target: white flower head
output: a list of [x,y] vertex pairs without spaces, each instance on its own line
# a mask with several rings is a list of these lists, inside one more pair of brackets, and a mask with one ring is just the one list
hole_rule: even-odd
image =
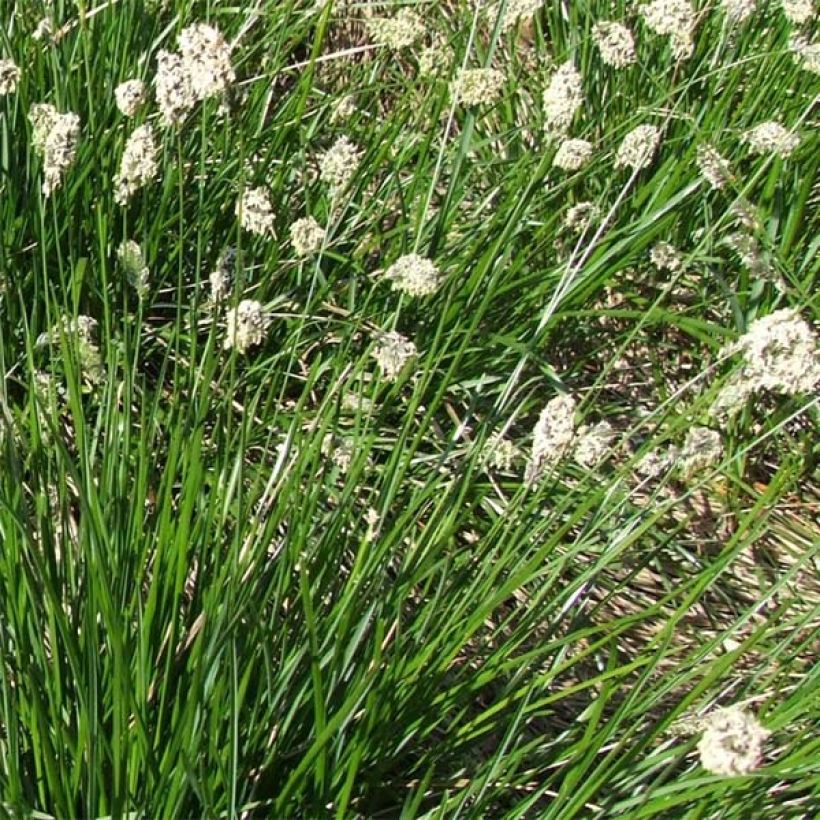
[[212,303],[218,303],[227,299],[231,292],[235,274],[237,257],[234,247],[228,247],[220,254],[215,267],[209,275],[210,295]]
[[700,173],[713,189],[721,189],[734,178],[729,163],[711,144],[704,144],[697,147],[696,160]]
[[634,38],[631,31],[625,26],[619,23],[605,21],[596,24],[593,28],[593,39],[601,55],[602,62],[618,70],[636,62],[637,57]]
[[271,234],[273,230],[274,216],[272,205],[267,191],[261,187],[245,189],[236,204],[235,211],[243,228],[252,233],[263,236]]
[[178,41],[182,58],[183,69],[188,77],[188,81],[193,97],[199,101],[222,94],[235,82],[235,73],[231,63],[230,48],[220,31],[212,26],[202,23],[197,23],[183,29],[179,35]]
[[616,167],[622,167],[627,166],[637,170],[647,167],[652,161],[660,142],[660,132],[657,127],[650,125],[641,125],[626,134],[618,150],[615,163]]
[[541,412],[533,431],[533,441],[530,459],[525,472],[525,482],[530,485],[537,483],[546,472],[561,461],[569,451],[575,439],[575,429],[574,418],[576,403],[571,395],[559,395],[548,402]]
[[0,59],[0,96],[11,94],[15,92],[21,75],[20,69],[11,59]]
[[506,472],[510,471],[514,463],[520,455],[520,451],[513,441],[505,437],[500,431],[496,431],[488,437],[481,450],[480,461],[484,468],[494,469]]
[[703,767],[714,774],[730,776],[747,774],[759,766],[762,759],[764,743],[771,733],[760,724],[755,717],[737,706],[717,710],[704,719],[705,729],[697,747]]
[[320,249],[325,241],[326,231],[312,215],[295,221],[290,227],[291,244],[298,256],[303,257],[312,255]]
[[319,159],[320,179],[329,186],[332,195],[340,193],[348,184],[355,174],[362,157],[361,152],[354,143],[345,136],[341,136]]
[[567,211],[564,218],[564,226],[569,230],[578,233],[582,233],[588,229],[592,223],[600,217],[600,209],[594,202],[586,201],[582,201],[570,207]]
[[191,79],[185,63],[180,55],[166,50],[160,50],[157,55],[157,69],[154,81],[155,92],[163,123],[167,126],[177,125],[183,122],[196,103],[197,98],[191,83]]
[[552,75],[549,83],[544,92],[543,101],[545,113],[545,128],[548,133],[559,135],[565,134],[571,125],[576,113],[585,101],[581,76],[571,60],[561,65]]
[[467,106],[475,106],[485,103],[495,102],[499,97],[505,81],[505,74],[499,70],[491,68],[464,69],[451,84],[451,94],[456,103]]
[[801,35],[793,35],[789,41],[789,49],[793,56],[798,66],[803,69],[815,74],[820,74],[820,42],[812,42],[807,38]]
[[781,6],[784,14],[790,22],[797,25],[801,25],[810,21],[815,15],[813,0],[781,0]]
[[683,259],[680,251],[671,244],[667,242],[662,241],[656,243],[652,248],[650,252],[650,260],[655,267],[662,270],[668,270],[675,273],[683,268]]
[[401,334],[395,331],[380,333],[377,338],[377,343],[371,354],[380,368],[385,379],[389,381],[395,381],[403,371],[406,365],[419,354],[414,343]]
[[609,422],[602,421],[590,427],[585,425],[578,429],[572,457],[578,464],[587,468],[592,468],[602,461],[609,451],[615,436],[615,431]]
[[721,5],[727,20],[732,23],[739,24],[744,22],[757,11],[757,0],[722,0]]
[[132,79],[119,84],[115,89],[115,99],[117,107],[125,116],[132,117],[136,114],[144,103],[146,98],[145,85],[141,79]]
[[158,171],[158,162],[157,158],[158,148],[153,128],[150,124],[145,124],[136,128],[130,136],[124,149],[118,172],[114,179],[115,189],[114,197],[117,204],[124,205],[140,189],[155,179]]
[[371,38],[376,41],[385,44],[393,50],[400,50],[410,46],[423,37],[426,31],[426,27],[422,18],[417,12],[408,6],[404,6],[394,15],[390,17],[371,17],[365,19],[365,25]]
[[392,283],[393,289],[417,297],[429,295],[437,290],[441,281],[439,270],[431,260],[415,253],[411,253],[401,257],[388,267],[383,276]]
[[236,307],[228,310],[226,314],[226,321],[227,329],[223,345],[226,350],[235,347],[238,353],[245,354],[251,347],[263,344],[270,321],[269,317],[262,304],[255,300],[247,299],[241,301]]
[[742,135],[742,140],[748,144],[751,153],[756,154],[774,153],[785,160],[800,144],[800,139],[797,134],[774,121],[767,121],[749,130]]
[[44,180],[42,186],[43,195],[47,197],[61,184],[65,174],[75,158],[80,136],[80,118],[72,112],[61,114],[50,104],[34,104],[28,114],[34,130],[33,140],[35,147],[43,156]]
[[568,171],[576,171],[580,169],[590,161],[593,153],[593,146],[591,142],[583,139],[566,139],[560,145],[553,159],[553,167]]
[[695,24],[695,12],[689,0],[652,0],[644,5],[640,6],[640,12],[648,28],[658,35],[686,39],[690,37]]

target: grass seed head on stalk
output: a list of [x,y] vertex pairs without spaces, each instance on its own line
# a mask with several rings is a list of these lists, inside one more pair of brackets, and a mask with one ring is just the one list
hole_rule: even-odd
[[231,292],[235,275],[236,261],[236,250],[232,247],[227,247],[220,255],[214,269],[209,275],[210,297],[212,302],[216,304],[227,299]]
[[117,107],[125,116],[134,117],[145,102],[146,96],[144,82],[140,79],[132,79],[119,84],[115,89],[115,99]]
[[371,38],[376,42],[383,43],[393,50],[397,51],[412,45],[424,36],[426,29],[424,22],[420,15],[410,7],[404,6],[395,15],[388,17],[373,16],[365,19],[365,26]]
[[579,465],[591,469],[601,462],[609,451],[615,436],[615,431],[610,423],[604,420],[590,427],[585,425],[578,428],[576,436],[576,440],[573,450],[573,458]]
[[395,381],[402,372],[407,364],[419,355],[414,343],[401,334],[395,331],[381,332],[377,337],[376,344],[371,353],[382,372],[383,377],[389,381]]
[[759,766],[763,755],[763,744],[771,733],[762,726],[754,716],[737,706],[733,706],[715,711],[704,719],[705,726],[702,737],[697,746],[702,766],[716,775],[733,776],[747,774]]
[[757,11],[757,0],[722,0],[721,6],[728,21],[737,24],[743,23]]
[[575,427],[574,418],[576,403],[571,395],[561,395],[550,400],[542,410],[533,431],[533,442],[530,458],[526,468],[524,480],[529,486],[537,483],[548,470],[557,464],[566,456],[573,444],[575,437]]
[[675,273],[683,268],[683,259],[679,250],[670,243],[662,241],[655,244],[650,251],[650,260],[655,267],[662,270],[668,270]]
[[567,139],[562,142],[553,159],[553,167],[568,171],[576,171],[580,169],[589,162],[592,157],[593,151],[593,146],[591,142],[583,139]]
[[641,125],[626,134],[618,150],[615,163],[616,167],[628,166],[635,170],[643,169],[650,165],[660,142],[660,132],[657,127],[650,125]]
[[144,299],[148,292],[150,274],[139,244],[132,240],[124,240],[117,249],[117,258],[125,273],[129,283],[135,290],[139,299]]
[[231,63],[230,48],[219,30],[205,23],[197,23],[183,29],[180,33],[178,39],[181,55],[183,71],[187,74],[191,92],[195,100],[200,101],[225,93],[235,81],[235,73]]
[[600,218],[601,213],[599,207],[594,202],[588,201],[582,201],[568,208],[564,218],[564,225],[567,229],[576,233],[582,233],[587,230],[592,223]]
[[243,228],[251,233],[263,236],[271,234],[273,230],[274,216],[272,205],[267,191],[261,187],[245,189],[236,204],[235,211]]
[[182,123],[196,104],[197,100],[186,65],[182,57],[178,54],[164,50],[160,50],[157,55],[157,68],[154,81],[155,93],[163,122],[167,126],[173,126]]
[[331,195],[336,195],[344,190],[355,174],[361,159],[361,152],[353,142],[345,136],[340,136],[327,151],[322,154],[319,161],[320,179],[329,186]]
[[601,55],[601,59],[605,64],[617,69],[623,68],[636,62],[637,56],[634,38],[631,31],[624,25],[614,22],[603,21],[596,24],[593,29],[593,39]]
[[721,189],[734,178],[729,163],[711,144],[704,144],[697,147],[696,160],[700,173],[713,189]]
[[505,437],[500,431],[496,431],[488,437],[481,450],[480,461],[485,468],[509,472],[520,455],[520,451],[513,441]]
[[781,6],[784,14],[790,22],[797,25],[801,25],[810,21],[815,16],[814,5],[814,0],[781,0]]
[[238,353],[244,354],[253,346],[261,345],[264,341],[269,324],[269,318],[262,304],[255,300],[247,299],[242,301],[234,308],[230,308],[226,313],[226,336],[223,343],[224,349],[228,350],[235,347]]
[[326,236],[326,231],[313,216],[297,219],[290,227],[291,244],[298,256],[303,257],[310,256],[321,248]]
[[505,74],[499,70],[491,68],[464,69],[451,84],[451,95],[456,103],[467,106],[475,106],[496,101],[500,96],[505,80]]
[[718,432],[705,427],[694,427],[689,430],[683,446],[680,451],[677,465],[682,478],[688,479],[720,461],[723,454],[723,447],[720,435]]
[[48,197],[62,183],[63,177],[75,158],[80,136],[80,118],[72,112],[61,114],[50,104],[34,104],[28,114],[34,130],[33,140],[35,148],[43,156],[44,170],[44,180],[42,186],[43,196]]
[[543,102],[545,113],[545,130],[550,134],[557,136],[563,135],[567,133],[577,112],[583,105],[585,100],[581,75],[570,60],[561,65],[552,75],[543,96]]
[[123,152],[118,172],[114,179],[115,190],[114,197],[116,204],[125,205],[132,196],[140,189],[155,179],[158,171],[158,148],[153,127],[147,123],[136,128],[129,137]]
[[766,121],[747,131],[742,135],[742,139],[749,147],[750,154],[759,154],[774,153],[784,159],[789,157],[800,144],[799,136],[776,121]]
[[15,92],[21,75],[19,67],[11,59],[0,59],[0,96],[11,94]]
[[811,42],[808,38],[801,35],[793,35],[789,41],[789,49],[793,56],[798,66],[802,69],[815,74],[820,74],[820,42]]
[[399,257],[384,273],[384,278],[391,281],[393,289],[417,297],[427,296],[435,292],[439,287],[441,280],[439,270],[431,260],[414,253]]

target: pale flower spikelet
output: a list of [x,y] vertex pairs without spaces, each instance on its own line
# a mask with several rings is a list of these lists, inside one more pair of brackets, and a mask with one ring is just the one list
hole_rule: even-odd
[[652,161],[660,142],[660,132],[657,127],[650,125],[641,125],[626,134],[618,150],[615,163],[616,167],[628,166],[635,170],[646,168]]
[[124,149],[118,172],[114,179],[115,189],[114,199],[117,204],[124,205],[140,189],[155,179],[158,171],[158,148],[153,128],[150,124],[145,124],[136,128],[130,136]]
[[652,0],[639,8],[644,21],[648,28],[658,35],[683,38],[691,36],[695,21],[695,12],[689,0]]
[[760,765],[763,755],[763,744],[771,733],[760,724],[755,717],[738,706],[733,706],[715,711],[704,719],[704,731],[697,747],[702,767],[714,774],[728,776],[748,774]]
[[157,55],[157,69],[154,81],[155,94],[163,122],[167,126],[173,126],[182,123],[197,102],[197,98],[191,84],[191,79],[181,55],[164,50],[160,50]]
[[354,143],[345,136],[341,136],[319,159],[320,179],[329,186],[332,196],[340,193],[345,189],[355,174],[361,159],[361,152]]
[[520,454],[518,448],[514,442],[504,436],[500,430],[489,436],[481,449],[480,458],[482,466],[486,469],[494,469],[506,472],[510,471]]
[[595,203],[588,201],[582,201],[570,207],[567,211],[564,218],[564,226],[569,230],[577,233],[581,233],[587,230],[601,215],[599,207]]
[[383,43],[393,50],[400,50],[410,46],[423,37],[426,31],[424,22],[419,14],[410,7],[404,6],[396,14],[390,17],[371,17],[365,19],[365,25],[371,38],[379,43]]
[[371,354],[376,361],[385,379],[389,381],[395,381],[402,372],[407,364],[418,355],[417,349],[414,343],[401,334],[395,331],[380,333],[377,338],[377,343]]
[[143,81],[139,79],[132,79],[119,84],[115,89],[115,99],[117,107],[123,115],[130,117],[135,116],[145,102],[146,98],[145,85]]
[[262,186],[245,190],[236,204],[235,212],[243,228],[251,233],[263,236],[271,234],[273,230],[274,216],[272,205],[267,191]]
[[677,466],[683,478],[687,479],[719,462],[723,454],[723,447],[719,433],[706,427],[693,427],[689,431],[680,452]]
[[601,462],[609,451],[615,436],[615,431],[609,422],[602,421],[590,427],[585,425],[578,429],[572,457],[579,465],[591,469]]
[[75,158],[80,136],[80,121],[78,116],[72,112],[61,114],[50,104],[34,104],[29,113],[29,119],[33,127],[33,140],[35,148],[43,157],[44,180],[42,186],[43,195],[48,198],[62,182],[63,177]]
[[710,144],[699,145],[696,154],[696,162],[701,174],[713,189],[721,189],[732,180],[733,176],[729,162]]
[[721,6],[728,21],[737,24],[743,23],[757,11],[757,0],[721,0]]
[[11,59],[0,59],[0,96],[11,94],[15,92],[21,75],[20,69]]
[[117,249],[117,258],[126,275],[128,282],[135,290],[139,299],[144,299],[148,292],[150,274],[140,246],[134,240],[124,240]]
[[495,102],[499,97],[505,81],[505,74],[499,70],[490,68],[464,69],[451,85],[451,94],[456,103],[467,106],[475,106],[485,103]]
[[593,39],[601,55],[602,62],[614,68],[620,69],[635,63],[637,58],[634,38],[631,31],[624,25],[614,22],[603,21],[593,26]]
[[262,304],[255,300],[247,299],[242,301],[234,308],[229,309],[226,313],[226,335],[223,345],[226,350],[235,347],[238,353],[244,354],[252,347],[263,343],[269,323],[269,318]]
[[[539,9],[545,5],[545,0],[508,0],[501,23],[501,32],[505,32],[512,28],[520,19],[524,19],[531,18]],[[500,12],[502,3],[498,1],[493,8],[493,12]],[[494,13],[491,19],[495,19],[496,15]]]
[[393,289],[415,297],[420,297],[430,295],[438,289],[441,280],[439,271],[435,264],[429,259],[414,253],[410,253],[401,257],[388,267],[384,274],[384,278],[391,281]]
[[582,78],[572,61],[567,61],[558,68],[552,75],[543,96],[543,102],[545,114],[545,129],[549,134],[562,135],[568,131],[577,112],[585,102]]
[[790,156],[800,143],[800,138],[796,134],[775,121],[767,121],[749,130],[742,135],[742,139],[749,147],[750,153],[755,154],[773,153],[784,159]]
[[183,70],[187,74],[189,87],[195,100],[200,101],[225,93],[235,80],[235,73],[231,63],[230,48],[219,30],[205,23],[197,23],[183,29],[179,34],[178,43],[180,48]]
[[815,74],[820,74],[820,42],[812,42],[807,38],[801,35],[793,35],[789,41],[789,49],[797,65],[801,68]]
[[814,0],[781,0],[781,5],[783,13],[792,24],[801,25],[810,21],[815,16],[814,5]]
[[326,231],[312,215],[296,220],[290,227],[291,244],[298,257],[304,257],[309,256],[321,249],[325,239]]
[[570,450],[575,438],[574,418],[576,403],[572,396],[560,395],[549,401],[541,412],[533,431],[533,442],[530,458],[525,471],[525,481],[529,486],[537,483],[548,470],[560,462]]
[[589,141],[582,139],[567,139],[562,142],[553,159],[553,167],[568,171],[576,171],[580,169],[588,163],[592,157],[593,151],[593,145]]
[[234,247],[228,247],[220,254],[215,267],[209,275],[210,296],[212,303],[218,303],[227,299],[231,292],[235,274],[237,255]]

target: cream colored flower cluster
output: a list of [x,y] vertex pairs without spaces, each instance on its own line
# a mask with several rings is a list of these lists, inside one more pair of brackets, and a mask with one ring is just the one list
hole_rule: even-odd
[[743,23],[757,11],[757,0],[722,0],[721,6],[728,21],[737,24]]
[[144,124],[134,129],[127,142],[121,160],[119,169],[114,179],[115,191],[114,198],[118,205],[125,205],[132,196],[140,189],[155,179],[158,171],[158,148],[153,128],[150,124]]
[[529,461],[526,468],[524,479],[529,486],[538,482],[546,472],[560,462],[568,453],[575,439],[575,428],[574,417],[577,404],[571,395],[561,395],[550,400],[542,410],[533,431],[533,442]]
[[658,35],[669,37],[673,54],[676,59],[684,59],[691,55],[694,47],[693,37],[696,20],[695,10],[689,0],[652,0],[647,4],[640,6],[640,12],[647,27]]
[[701,174],[713,189],[721,189],[733,179],[730,163],[709,143],[698,146],[696,154],[696,163]]
[[15,92],[21,75],[20,70],[16,64],[11,59],[0,59],[0,96],[11,94]]
[[593,28],[593,39],[600,53],[604,63],[616,69],[621,69],[636,62],[637,57],[635,43],[632,32],[625,26],[615,22],[603,21],[596,24]]
[[771,733],[762,726],[754,716],[737,706],[717,710],[704,719],[704,731],[697,747],[702,767],[717,775],[730,776],[748,774],[759,766],[763,755],[763,744]]
[[274,217],[273,208],[267,191],[261,187],[253,187],[245,190],[236,204],[235,211],[241,226],[251,233],[264,236],[273,233]]
[[505,74],[499,70],[491,68],[464,69],[451,84],[451,95],[456,104],[468,106],[477,106],[482,104],[495,102],[499,97],[505,81]]
[[260,302],[250,299],[244,299],[237,306],[226,311],[226,334],[223,344],[224,349],[228,350],[234,347],[240,355],[246,353],[251,347],[259,345],[264,341],[268,327],[270,323],[270,319],[264,307]]
[[362,157],[361,152],[354,143],[345,136],[341,136],[321,157],[319,163],[320,179],[329,186],[331,195],[338,195],[345,189],[355,174]]
[[800,144],[800,137],[776,121],[767,121],[749,130],[742,135],[742,139],[749,147],[750,153],[757,154],[773,153],[784,159],[789,157]]
[[615,163],[616,167],[628,166],[635,170],[640,170],[651,164],[660,142],[660,132],[657,127],[650,125],[641,125],[626,134],[618,150]]
[[565,135],[568,131],[577,112],[584,103],[585,99],[581,74],[575,67],[572,61],[567,61],[556,69],[551,76],[543,95],[543,103],[545,115],[545,128],[548,134],[555,136]]
[[144,82],[139,79],[132,79],[119,84],[115,89],[115,97],[116,105],[123,115],[130,117],[135,116],[146,101],[146,91]]
[[434,263],[429,259],[412,252],[401,257],[388,267],[384,274],[384,278],[391,282],[393,289],[415,297],[427,296],[435,292],[439,287],[441,280],[440,272]]
[[416,358],[418,352],[415,344],[397,331],[381,332],[376,339],[376,344],[371,353],[382,372],[383,377],[389,381],[395,381],[411,361]]
[[290,227],[291,244],[298,256],[303,257],[310,256],[320,249],[325,241],[326,231],[313,216],[297,219]]
[[65,174],[75,158],[80,136],[80,118],[72,112],[61,114],[51,104],[35,104],[30,108],[29,119],[33,128],[33,141],[35,149],[43,156],[44,180],[42,184],[43,195],[47,197],[61,184]]
[[136,291],[138,298],[143,299],[148,295],[150,279],[150,273],[139,244],[132,240],[124,240],[117,249],[117,258],[125,273],[129,283]]

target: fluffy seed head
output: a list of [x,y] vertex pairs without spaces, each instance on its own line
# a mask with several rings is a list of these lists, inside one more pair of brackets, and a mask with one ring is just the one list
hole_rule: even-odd
[[703,767],[714,774],[729,776],[746,774],[758,767],[762,758],[764,742],[770,734],[753,716],[736,705],[723,709],[717,710],[705,719],[705,729],[697,747]]
[[417,297],[429,295],[433,293],[438,289],[440,282],[439,270],[431,260],[414,253],[412,253],[401,257],[388,267],[383,276],[392,282],[393,289]]
[[345,136],[341,136],[320,158],[319,164],[320,170],[320,179],[329,186],[332,195],[340,193],[348,184],[355,174],[361,159],[361,153],[354,143]]
[[290,227],[291,244],[297,255],[302,257],[311,255],[321,248],[326,236],[326,232],[314,217],[309,216],[295,221]]
[[274,212],[267,192],[262,186],[245,190],[236,204],[235,212],[239,219],[241,225],[245,230],[258,235],[267,235],[273,232]]
[[767,121],[751,129],[743,134],[742,139],[749,147],[751,154],[757,154],[774,153],[785,159],[800,145],[800,138],[794,133],[775,121]]
[[247,299],[241,301],[236,307],[228,310],[226,314],[226,320],[227,330],[223,345],[225,350],[235,347],[238,353],[245,354],[250,347],[258,345],[264,341],[269,322],[269,318],[262,304],[255,300]]
[[689,432],[679,455],[678,468],[683,478],[687,479],[704,470],[719,461],[723,453],[723,447],[719,432],[703,427],[692,427]]
[[592,156],[593,150],[593,144],[583,139],[567,139],[561,143],[553,161],[552,165],[563,170],[572,171],[578,170],[588,163]]
[[414,343],[396,331],[390,331],[379,334],[376,345],[371,354],[380,368],[384,378],[389,381],[395,381],[408,363],[417,356],[417,349]]
[[490,68],[464,69],[451,85],[451,94],[456,103],[468,106],[476,106],[481,104],[494,102],[499,98],[505,79],[504,73],[499,70]]
[[118,109],[126,116],[131,117],[135,115],[144,103],[146,98],[144,81],[137,79],[132,79],[119,84],[115,89],[115,99]]
[[205,23],[197,23],[183,29],[179,35],[178,41],[182,57],[183,69],[188,76],[188,80],[193,97],[199,101],[224,93],[235,81],[235,74],[230,57],[230,48],[219,30]]
[[508,472],[520,454],[518,448],[513,441],[504,437],[501,432],[497,431],[490,435],[481,450],[480,461],[484,467]]
[[799,67],[812,73],[816,74],[820,74],[820,42],[812,42],[802,35],[793,35],[789,41],[789,49]]
[[753,15],[757,9],[757,0],[722,0],[722,7],[728,21],[739,24],[743,22]]
[[591,468],[598,464],[606,455],[610,449],[616,432],[608,421],[602,421],[590,427],[585,425],[578,429],[572,457],[580,465],[587,468]]
[[547,87],[544,92],[543,101],[545,112],[545,128],[548,133],[560,135],[567,132],[578,110],[584,103],[582,77],[571,61],[567,61],[554,72]]
[[701,174],[713,189],[722,189],[733,177],[730,164],[712,145],[706,144],[697,147],[696,161]]
[[659,242],[655,244],[650,252],[650,260],[655,267],[673,272],[680,270],[683,266],[683,259],[680,251],[668,242]]
[[576,406],[575,400],[570,395],[561,395],[550,400],[542,410],[533,431],[533,441],[530,459],[525,472],[525,482],[531,485],[539,481],[546,471],[560,462],[569,451],[575,437],[574,415]]
[[567,210],[564,220],[564,224],[567,229],[577,233],[581,233],[587,229],[600,215],[600,210],[595,203],[588,201],[583,201],[572,206]]
[[781,0],[782,11],[790,22],[797,25],[801,25],[810,21],[814,15],[813,0]]
[[11,59],[2,59],[0,62],[0,96],[10,94],[15,92],[21,75],[20,70],[16,64]]
[[43,195],[47,197],[60,185],[67,170],[74,160],[80,138],[80,121],[78,116],[72,112],[61,114],[50,104],[34,104],[28,115],[33,127],[33,140],[35,148],[43,155],[44,179],[42,186]]
[[172,126],[183,122],[196,103],[197,97],[193,89],[190,76],[185,63],[180,55],[164,50],[160,50],[157,55],[157,69],[154,81],[155,91],[157,101],[163,121],[166,126]]
[[635,62],[637,58],[634,38],[630,30],[622,24],[604,21],[595,25],[593,29],[593,39],[600,53],[604,63],[616,69],[623,68]]
[[371,38],[376,41],[385,44],[393,50],[399,50],[410,46],[423,37],[426,30],[424,23],[419,14],[409,7],[404,6],[396,14],[390,17],[373,17],[365,19],[365,25]]
[[120,205],[125,205],[131,196],[154,179],[158,170],[158,162],[157,157],[158,149],[153,129],[150,124],[145,124],[136,128],[130,136],[124,149],[119,170],[114,180],[115,186],[114,200]]
[[645,168],[651,163],[660,142],[660,132],[657,127],[650,125],[641,125],[629,132],[624,138],[618,150],[615,163],[616,167],[628,166],[636,170]]
[[[545,3],[545,0],[508,0],[501,24],[501,31],[504,32],[513,27],[519,19],[532,17]],[[501,3],[500,2],[495,5],[500,12]]]
[[658,35],[689,39],[695,24],[695,13],[689,0],[652,0],[647,4],[640,6],[640,13],[649,29]]
[[234,248],[228,246],[220,255],[214,269],[209,275],[210,294],[213,304],[223,301],[230,295],[234,278],[236,266],[236,252]]

